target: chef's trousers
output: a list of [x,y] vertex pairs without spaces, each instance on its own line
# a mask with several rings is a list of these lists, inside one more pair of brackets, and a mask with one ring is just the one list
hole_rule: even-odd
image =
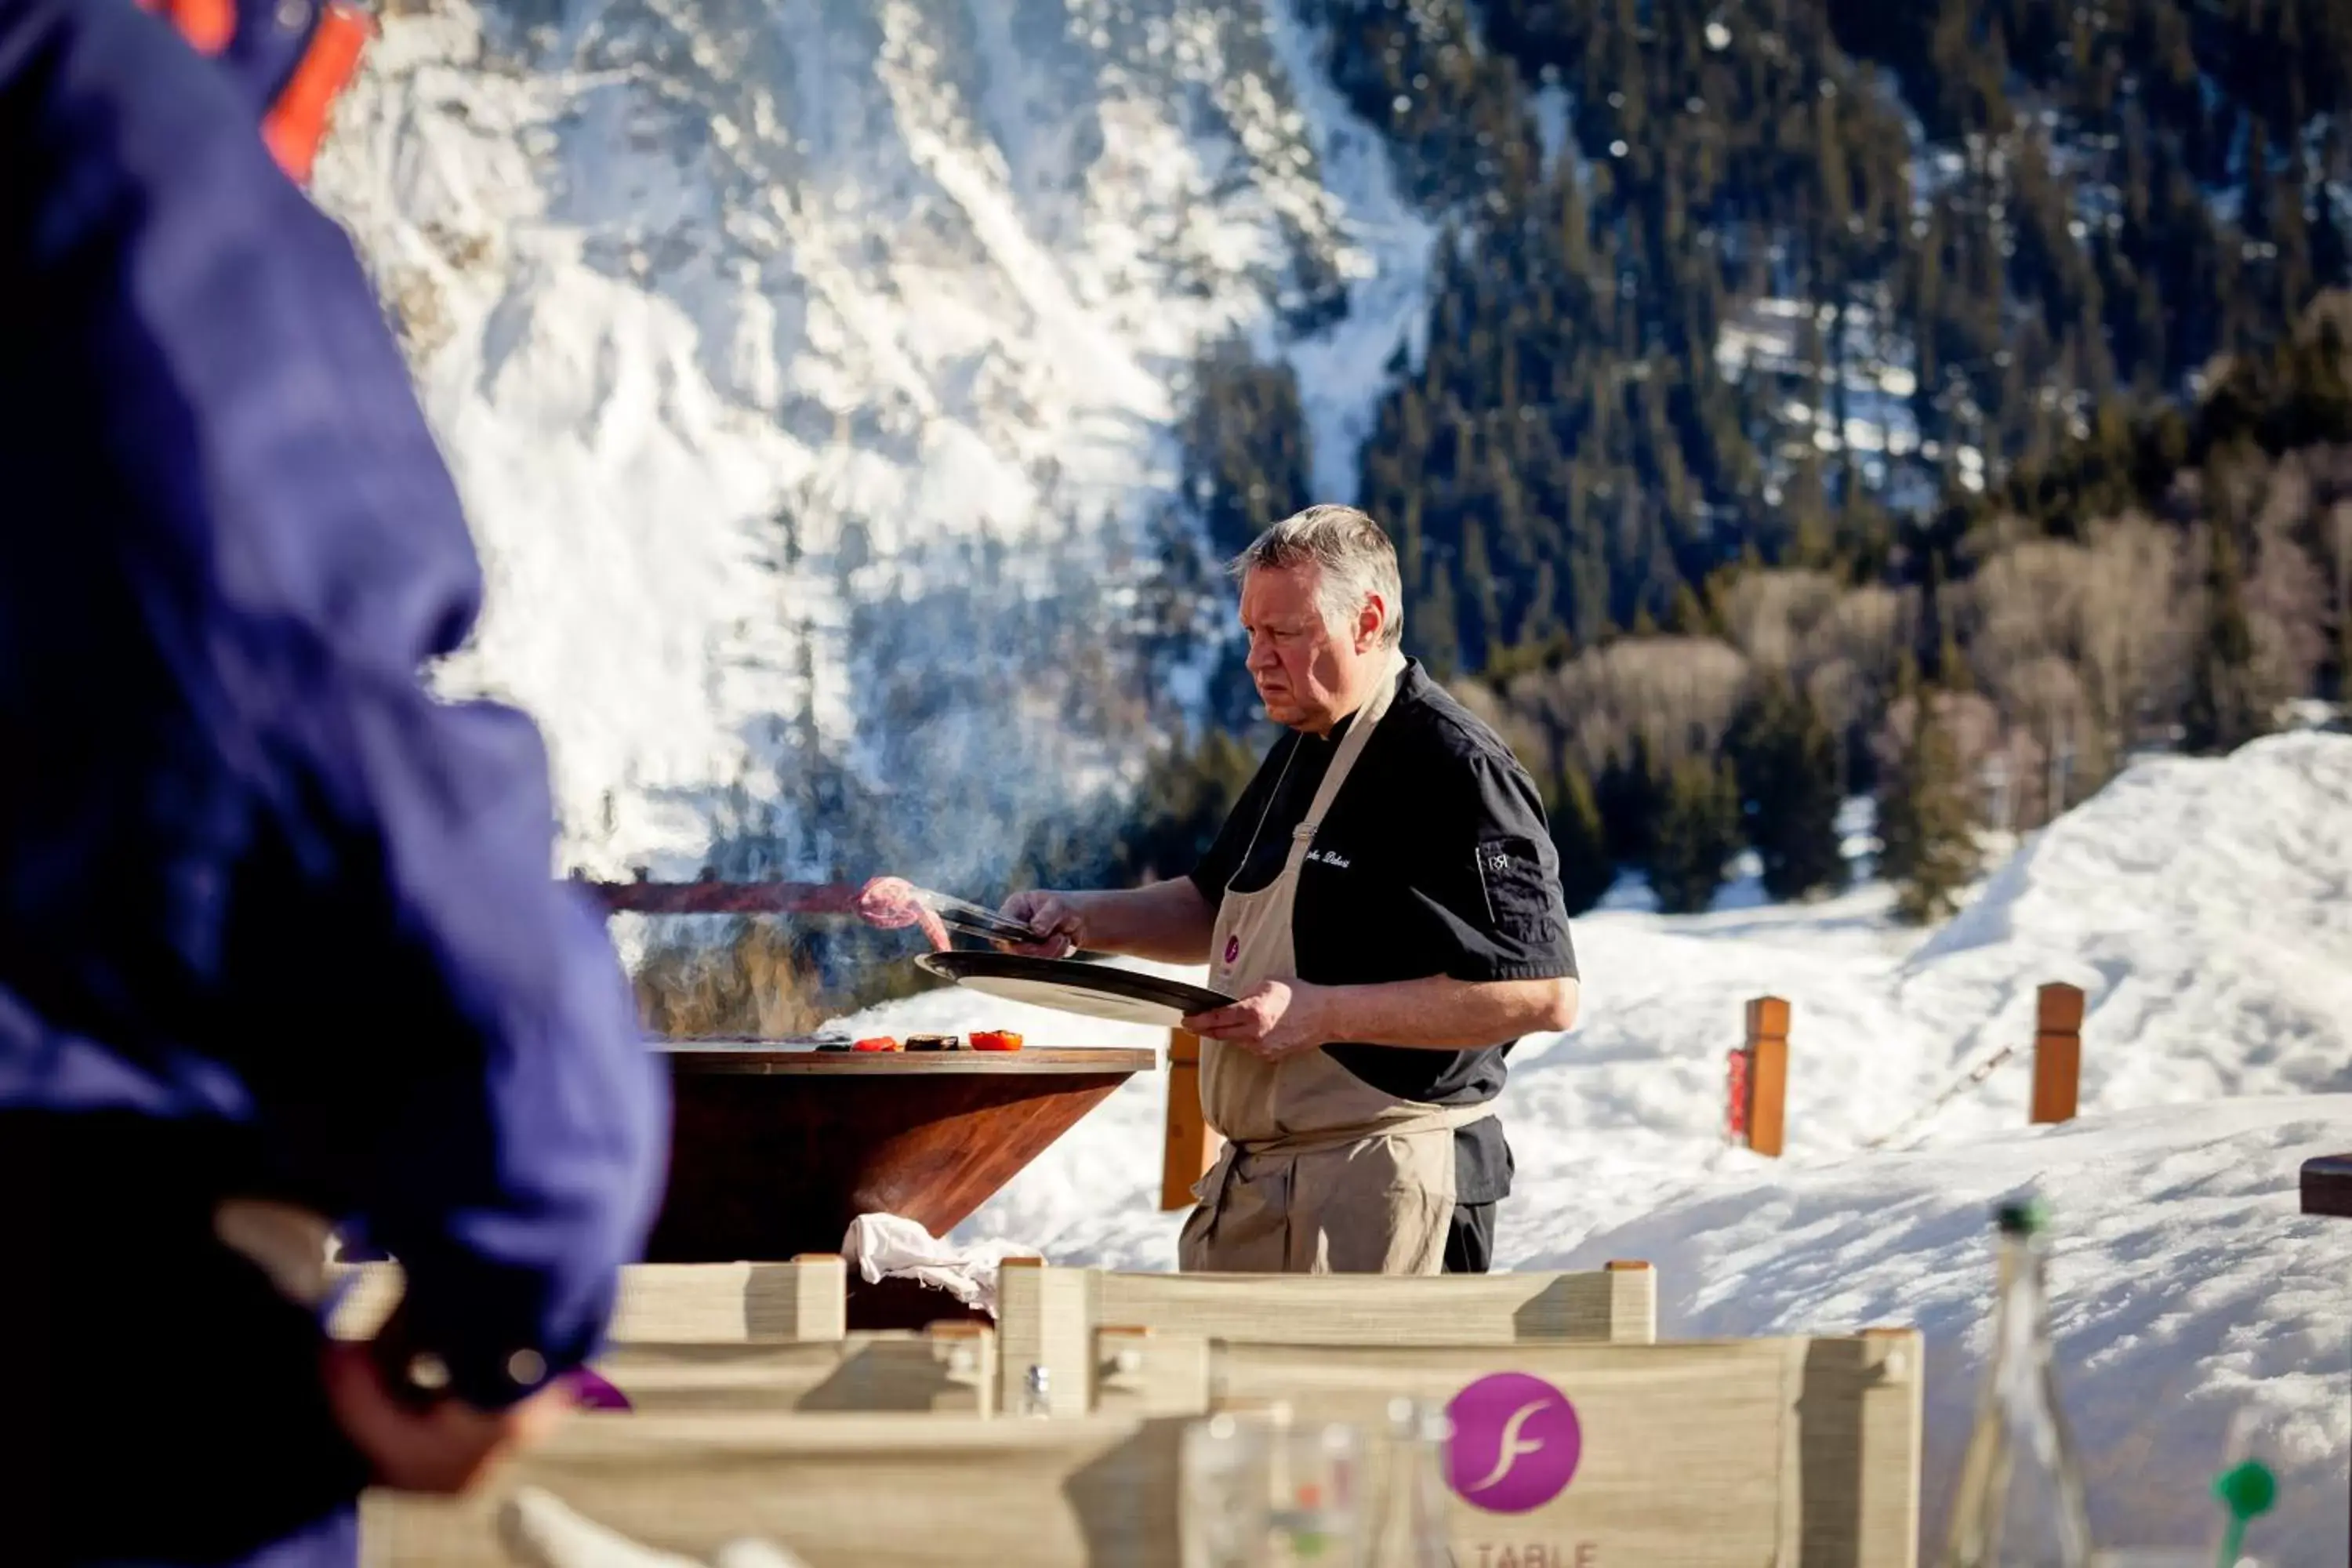
[[1455,1205],[1445,1244],[1443,1271],[1451,1274],[1483,1274],[1489,1270],[1491,1264],[1496,1205],[1493,1202],[1473,1205]]

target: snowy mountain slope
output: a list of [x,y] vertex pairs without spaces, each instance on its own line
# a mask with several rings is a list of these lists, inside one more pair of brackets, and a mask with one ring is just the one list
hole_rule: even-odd
[[425,401],[467,497],[492,585],[480,635],[442,674],[451,690],[490,690],[526,706],[551,738],[567,863],[597,874],[691,872],[709,849],[719,795],[771,793],[781,728],[806,718],[833,754],[856,759],[878,720],[863,700],[862,663],[952,665],[970,649],[919,635],[920,616],[859,622],[860,606],[914,603],[956,566],[939,547],[982,535],[1063,551],[1068,523],[1111,519],[1116,532],[1171,490],[1182,371],[1206,341],[1237,331],[1310,374],[1318,482],[1344,494],[1381,366],[1419,314],[1430,235],[1397,204],[1381,148],[1313,71],[1318,42],[1282,4],[775,0],[416,0],[394,9],[320,163],[319,197],[352,231],[402,328]]

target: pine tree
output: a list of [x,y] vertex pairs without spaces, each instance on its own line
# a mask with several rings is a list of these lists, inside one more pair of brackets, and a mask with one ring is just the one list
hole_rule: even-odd
[[[1917,834],[1909,813],[1907,774],[1925,696],[1916,658],[1907,649],[1899,656],[1895,692],[1890,706],[1886,727],[1895,741],[1889,755],[1882,756],[1874,801],[1877,849],[1874,868],[1880,879],[1897,884],[1907,878],[1917,861]],[[1912,725],[1907,734],[1898,727],[1902,721]]]
[[1172,750],[1146,777],[1134,807],[1134,822],[1120,837],[1113,857],[1119,872],[1133,879],[1182,875],[1204,855],[1255,771],[1258,760],[1243,739],[1222,730],[1211,730],[1192,744]]
[[1896,912],[1905,921],[1924,925],[1952,913],[1957,896],[1979,870],[1974,798],[1968,785],[1956,740],[1943,719],[1937,690],[1920,689],[1906,668],[1910,694],[1898,700],[1896,721],[1906,728],[1896,765],[1884,778],[1879,802],[1880,873],[1896,886]]
[[1548,806],[1549,836],[1558,852],[1560,879],[1568,911],[1572,916],[1590,910],[1607,894],[1616,874],[1592,785],[1580,767],[1571,760],[1561,772],[1553,800]]
[[1674,593],[1670,615],[1670,628],[1678,636],[1701,637],[1719,635],[1719,631],[1704,603],[1688,580],[1676,584]]
[[1848,872],[1836,824],[1843,795],[1837,740],[1809,695],[1777,670],[1765,677],[1736,719],[1725,746],[1740,785],[1748,840],[1761,860],[1763,887],[1771,898],[1783,900],[1843,886]]
[[1407,613],[1411,648],[1440,680],[1450,679],[1460,668],[1461,643],[1456,614],[1458,605],[1453,574],[1442,562],[1426,570],[1426,588],[1411,605]]
[[1698,913],[1707,909],[1724,879],[1726,864],[1740,847],[1739,786],[1729,763],[1693,755],[1675,763],[1664,780],[1660,811],[1644,868],[1660,910],[1668,913]]
[[[1823,0],[1716,34],[1685,0],[1497,0],[1474,8],[1458,0],[1336,6],[1332,81],[1386,141],[1409,195],[1443,232],[1413,350],[1397,349],[1360,457],[1359,500],[1396,526],[1414,642],[1441,671],[1491,672],[1563,626],[1589,647],[1612,627],[1701,629],[1708,575],[1752,546],[1766,567],[1815,566],[1851,584],[1928,588],[1937,561],[1956,591],[1979,563],[1945,517],[1980,520],[1994,506],[2060,537],[2126,510],[2163,517],[2171,475],[2211,443],[2183,441],[2177,463],[2136,431],[2127,451],[2105,432],[2145,408],[2153,422],[2221,350],[2250,362],[2283,335],[2308,292],[2352,279],[2352,241],[2332,193],[2352,179],[2344,58],[2352,21],[2314,0],[2133,0],[2085,13],[2023,2]],[[1236,342],[1203,353],[1182,436],[1181,498],[1221,552],[1288,506],[1313,455],[1293,373]],[[1889,342],[1910,347],[1916,439],[1898,448],[1848,439],[1848,417],[1883,424],[1858,373]],[[1766,300],[1790,306],[1786,348],[1718,366]],[[1546,169],[1526,90],[1537,80],[1561,89],[1567,141]],[[2294,412],[2258,399],[2259,440],[2273,452],[2319,439]],[[1940,606],[1930,602],[1916,651],[1937,680],[1957,679]],[[1912,127],[1954,176],[1914,194]],[[1916,535],[1894,521],[1920,486],[1940,487]],[[1900,83],[1897,95],[1852,90],[1883,69]],[[1626,826],[1605,779],[1596,781],[1612,832]],[[2081,423],[2098,433],[2095,464],[2071,433]],[[1314,274],[1297,290],[1338,299]]]
[[[2347,595],[2339,575],[2337,592],[2333,660],[2335,667],[2334,697],[2343,719],[2352,722],[2352,595]],[[2341,574],[2352,566],[2352,561],[2337,564],[2336,571]]]
[[1611,757],[1597,782],[1595,793],[1611,858],[1619,864],[1642,865],[1647,861],[1663,801],[1660,783],[1645,742],[1637,735],[1632,742],[1627,754]]
[[2252,643],[2238,551],[2231,528],[2217,520],[2210,529],[2205,635],[2192,667],[2190,689],[2183,715],[2185,745],[2189,752],[2207,754],[2229,752],[2271,728],[2256,691]]

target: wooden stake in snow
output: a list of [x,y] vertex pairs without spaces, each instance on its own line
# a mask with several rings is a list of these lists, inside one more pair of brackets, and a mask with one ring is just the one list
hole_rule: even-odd
[[1161,1212],[1169,1212],[1192,1205],[1191,1189],[1220,1153],[1223,1141],[1205,1122],[1200,1098],[1200,1040],[1182,1030],[1171,1030],[1168,1059],[1168,1097],[1165,1123]]
[[1745,1122],[1747,1144],[1757,1152],[1775,1158],[1782,1153],[1784,1136],[1784,1113],[1790,1007],[1787,1001],[1771,995],[1752,999],[1746,1005],[1746,1038],[1745,1042],[1747,1105]]
[[2081,988],[2063,982],[2041,984],[2037,994],[2037,1019],[2030,1119],[2032,1124],[2058,1123],[2072,1120],[2077,1112],[2081,1049],[2080,1032],[2084,1014],[2084,994]]

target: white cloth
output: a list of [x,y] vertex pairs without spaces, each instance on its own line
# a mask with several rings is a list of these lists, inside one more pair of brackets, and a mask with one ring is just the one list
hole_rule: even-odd
[[958,1245],[931,1237],[919,1224],[895,1215],[877,1213],[858,1215],[848,1229],[843,1247],[844,1257],[868,1284],[887,1278],[910,1278],[954,1295],[961,1303],[996,1315],[999,1268],[1005,1257],[1039,1257],[1037,1249],[1001,1239]]
[[[650,1548],[580,1514],[551,1492],[525,1485],[506,1500],[499,1513],[499,1531],[509,1558],[524,1568],[707,1568],[700,1560]],[[803,1558],[771,1541],[747,1537],[727,1542],[709,1561],[709,1568],[808,1568]]]

